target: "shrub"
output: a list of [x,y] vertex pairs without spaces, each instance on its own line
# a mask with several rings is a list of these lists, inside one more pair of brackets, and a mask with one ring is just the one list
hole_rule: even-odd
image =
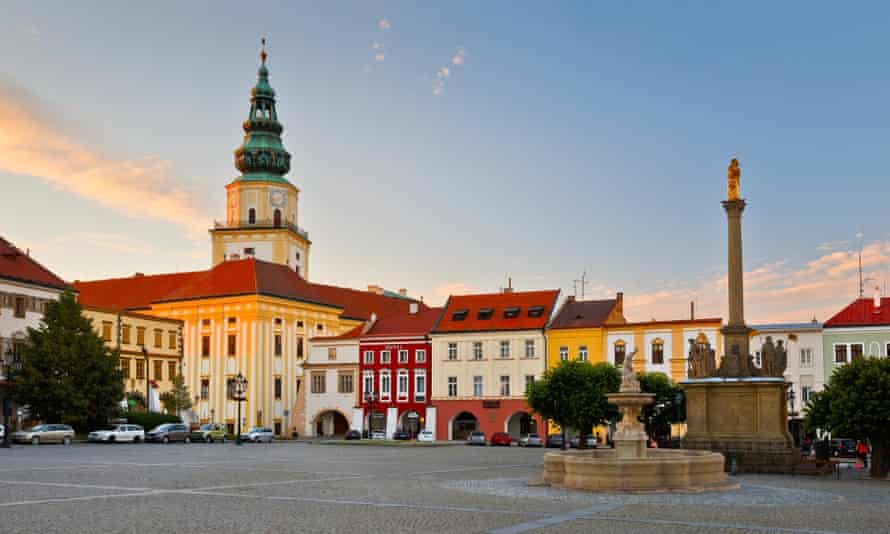
[[168,423],[182,423],[181,419],[175,415],[152,412],[121,412],[120,418],[126,419],[129,424],[134,424],[142,426],[147,431],[161,424]]

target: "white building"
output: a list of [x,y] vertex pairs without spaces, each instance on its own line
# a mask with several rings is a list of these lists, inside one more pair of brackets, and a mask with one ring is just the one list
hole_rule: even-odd
[[789,399],[790,412],[804,415],[807,402],[813,393],[821,391],[824,386],[823,341],[822,324],[814,321],[809,323],[756,325],[751,327],[755,330],[755,334],[751,339],[751,349],[756,367],[760,367],[761,348],[767,337],[771,337],[774,344],[781,340],[787,351],[787,367],[785,373],[786,380],[792,383],[793,399]]
[[311,338],[308,356],[303,364],[303,378],[305,382],[305,402],[304,406],[305,422],[304,435],[317,437],[341,435],[351,429],[361,429],[361,408],[358,397],[359,355],[359,337],[362,333],[364,324],[344,334],[337,336],[317,337]]

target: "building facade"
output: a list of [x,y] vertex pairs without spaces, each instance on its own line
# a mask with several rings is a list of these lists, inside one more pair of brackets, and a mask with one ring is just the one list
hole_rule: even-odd
[[354,416],[358,406],[359,346],[359,338],[365,326],[358,326],[343,335],[335,336],[316,337],[312,339],[309,354],[303,366],[307,386],[305,392],[305,426],[303,433],[307,436],[325,437],[340,436],[361,424]]
[[890,298],[883,298],[877,291],[873,298],[861,298],[854,301],[825,322],[823,326],[824,380],[828,381],[835,369],[862,357],[890,357]]
[[431,334],[432,352],[432,400],[435,411],[436,433],[439,439],[460,440],[476,429],[489,436],[495,432],[508,432],[515,438],[542,428],[540,418],[531,413],[525,398],[526,385],[541,377],[546,367],[547,342],[544,329],[554,309],[559,290],[516,292],[510,291],[494,294],[450,296]]
[[432,308],[421,311],[418,306],[411,306],[408,313],[373,318],[366,332],[361,336],[359,350],[361,380],[359,386],[360,416],[360,430],[383,431],[388,438],[397,430],[405,431],[414,436],[421,430],[428,429],[435,433],[435,411],[431,409],[432,347],[430,339],[430,332],[441,312],[441,308]]
[[561,360],[576,360],[596,362],[606,361],[606,325],[622,325],[626,323],[623,313],[623,294],[618,292],[615,299],[580,301],[570,295],[555,313],[546,330],[548,351],[547,356],[547,368],[555,367]]

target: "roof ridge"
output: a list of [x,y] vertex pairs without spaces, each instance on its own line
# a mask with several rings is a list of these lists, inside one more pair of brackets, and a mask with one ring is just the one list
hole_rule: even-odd
[[[0,239],[9,247],[24,257],[35,265],[46,274],[60,282],[61,282],[63,288],[68,289],[73,289],[68,281],[63,279],[30,255],[30,254],[24,252],[14,244],[1,236]],[[37,283],[36,280],[31,282]]]

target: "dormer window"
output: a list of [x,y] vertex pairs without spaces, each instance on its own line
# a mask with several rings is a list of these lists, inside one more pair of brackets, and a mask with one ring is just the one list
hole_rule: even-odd
[[477,319],[482,320],[487,320],[492,318],[493,312],[493,308],[482,308],[478,310]]
[[528,309],[528,316],[531,317],[540,317],[543,315],[545,307],[543,306],[533,306]]
[[452,320],[455,321],[461,321],[465,320],[468,314],[468,310],[464,309],[460,309],[462,310],[456,310],[452,315]]
[[504,319],[513,319],[519,317],[520,307],[509,307],[504,310]]

